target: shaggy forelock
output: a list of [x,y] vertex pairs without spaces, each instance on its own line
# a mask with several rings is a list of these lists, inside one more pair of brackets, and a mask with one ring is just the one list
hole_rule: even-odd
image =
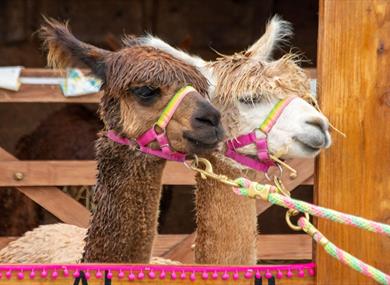
[[244,52],[238,53],[231,56],[223,56],[214,61],[209,64],[218,80],[215,89],[216,99],[223,104],[228,104],[251,95],[253,100],[276,98],[281,99],[293,95],[301,97],[305,99],[310,95],[310,82],[303,70],[297,63],[298,60],[296,55],[290,53],[275,61],[261,61],[253,59]]
[[181,85],[191,84],[201,95],[207,95],[208,83],[207,79],[194,67],[176,59],[170,55],[164,52],[151,47],[134,45],[125,48],[111,55],[106,61],[107,67],[106,73],[107,81],[106,91],[112,93],[125,91],[131,86],[150,86],[155,87]]

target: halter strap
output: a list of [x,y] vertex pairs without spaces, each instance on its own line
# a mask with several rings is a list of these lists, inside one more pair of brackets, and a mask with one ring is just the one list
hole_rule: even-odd
[[[191,86],[186,86],[177,91],[162,112],[157,122],[151,128],[134,140],[119,136],[114,130],[109,130],[106,135],[110,140],[123,145],[138,146],[138,148],[141,152],[156,156],[168,160],[178,161],[182,162],[185,161],[186,154],[174,151],[170,147],[168,138],[166,134],[166,128],[173,115],[184,98],[184,97],[193,92],[198,92]],[[159,146],[159,149],[153,149],[147,145],[156,140]],[[156,126],[162,129],[162,133],[157,133]]]
[[264,134],[268,134],[282,113],[283,111],[291,101],[295,99],[297,97],[288,97],[286,98],[281,100],[275,105],[266,118],[260,126],[259,128]]
[[[275,162],[270,158],[270,153],[268,148],[267,137],[268,134],[284,110],[290,102],[297,97],[289,97],[279,101],[272,109],[266,118],[263,122],[258,129],[267,136],[264,138],[257,138],[256,133],[256,129],[251,132],[229,140],[225,142],[226,148],[225,156],[230,158],[241,164],[261,172],[268,172],[269,167],[275,166]],[[257,151],[257,159],[248,156],[244,154],[239,153],[237,149],[251,144],[255,144]]]
[[192,92],[196,92],[196,90],[191,86],[185,86],[179,90],[169,102],[162,112],[157,122],[156,121],[156,125],[163,129],[165,129],[172,117],[174,113],[185,96]]

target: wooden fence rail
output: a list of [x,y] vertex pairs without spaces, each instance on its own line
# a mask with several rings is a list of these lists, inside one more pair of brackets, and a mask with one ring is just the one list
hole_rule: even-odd
[[[0,161],[0,187],[9,186],[42,186],[65,185],[69,186],[86,185],[94,185],[96,182],[96,161],[20,161],[16,160],[12,161]],[[162,184],[167,185],[195,185],[194,172],[181,163],[173,162],[168,162],[163,173]],[[284,173],[283,177],[289,189],[293,189],[297,186],[305,183],[312,184],[312,180],[308,180],[313,175],[314,167],[314,160],[293,160],[289,163],[298,170],[298,177],[294,179],[288,179],[288,173]],[[265,183],[267,182],[261,173],[254,178]]]

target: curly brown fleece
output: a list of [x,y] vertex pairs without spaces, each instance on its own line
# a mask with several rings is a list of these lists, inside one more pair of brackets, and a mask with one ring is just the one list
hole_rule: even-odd
[[117,144],[102,136],[97,143],[98,176],[95,197],[96,209],[87,233],[85,251],[83,257],[84,262],[149,263],[154,238],[156,234],[161,188],[161,176],[165,164],[164,160],[143,154],[132,150],[127,146]]
[[[225,185],[215,180],[209,179],[204,180],[198,174],[196,178],[198,188],[196,194],[197,218],[197,233],[195,243],[195,259],[196,263],[209,264],[248,265],[256,264],[256,250],[257,220],[255,200],[239,197],[233,193],[230,186]],[[238,169],[230,165],[224,160],[219,158],[214,155],[208,155],[207,158],[212,163],[215,173],[222,173],[230,177],[238,177],[242,175]]]

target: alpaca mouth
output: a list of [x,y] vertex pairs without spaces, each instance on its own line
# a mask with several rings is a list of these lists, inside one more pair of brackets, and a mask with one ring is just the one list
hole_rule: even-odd
[[185,136],[185,139],[193,145],[200,148],[207,148],[212,149],[216,147],[218,145],[219,141],[217,140],[214,141],[216,142],[205,142],[194,138],[188,137],[190,136]]
[[321,148],[319,147],[315,147],[299,140],[296,140],[297,142],[304,151],[308,153],[315,153],[320,152]]
[[195,135],[191,135],[191,133],[184,133],[183,136],[187,141],[189,143],[189,147],[192,153],[203,153],[211,151],[215,149],[216,149],[220,142],[220,141],[215,135],[214,139],[213,137],[208,137],[204,139],[203,138],[199,138]]
[[323,131],[316,128],[312,130],[310,136],[306,133],[297,135],[297,136],[293,138],[306,153],[316,153],[320,152],[322,148],[327,148],[330,143],[330,139],[328,138],[327,133]]

